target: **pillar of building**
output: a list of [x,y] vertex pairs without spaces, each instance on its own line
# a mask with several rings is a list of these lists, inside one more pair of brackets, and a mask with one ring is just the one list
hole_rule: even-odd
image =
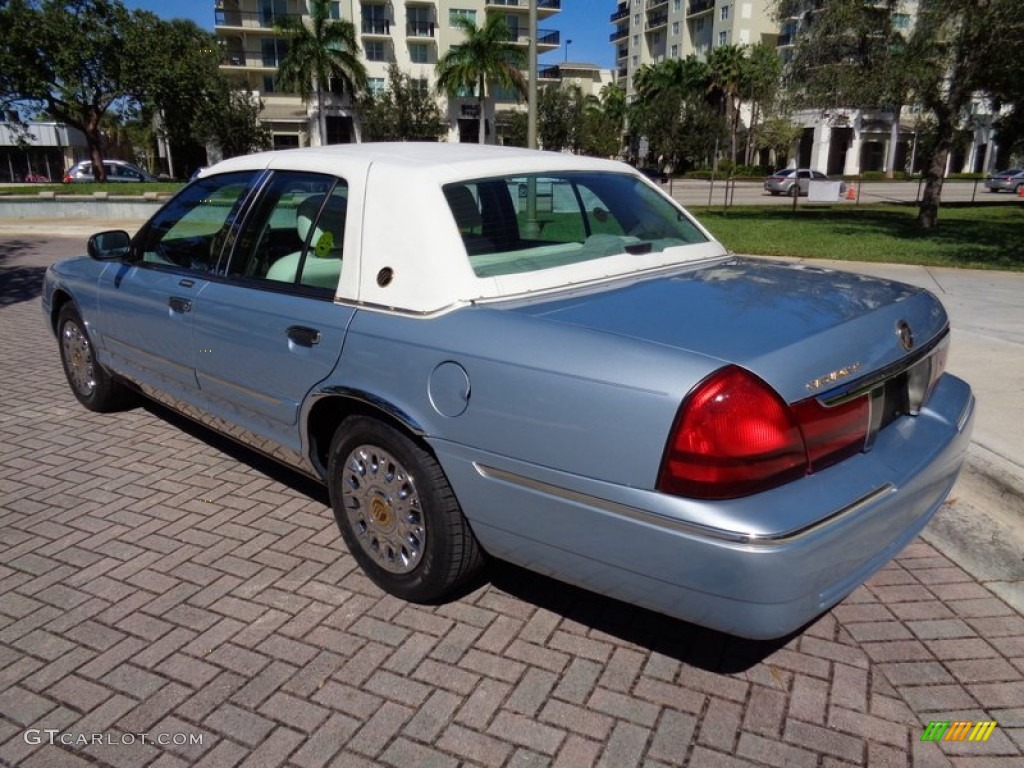
[[859,115],[854,121],[852,127],[852,137],[846,151],[844,162],[844,167],[843,174],[847,176],[859,176],[860,170],[862,139],[862,123]]
[[820,122],[815,127],[812,147],[810,167],[825,172],[827,171],[830,148],[831,136],[831,126],[826,122]]

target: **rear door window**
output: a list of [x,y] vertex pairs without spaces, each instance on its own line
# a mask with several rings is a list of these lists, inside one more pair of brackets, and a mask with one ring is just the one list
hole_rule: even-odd
[[648,184],[630,175],[604,172],[573,172],[551,175],[523,175],[475,180],[446,185],[443,190],[474,272],[480,278],[546,269],[625,253],[642,254],[705,241],[705,237],[687,216]]

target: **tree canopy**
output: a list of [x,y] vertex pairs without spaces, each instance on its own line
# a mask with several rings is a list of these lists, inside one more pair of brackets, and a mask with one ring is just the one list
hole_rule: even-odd
[[133,35],[132,16],[118,0],[9,0],[0,7],[0,90],[4,102],[30,114],[42,112],[81,131],[85,136],[98,180],[103,180],[101,121],[110,110],[127,105],[130,98],[137,95],[141,85],[134,64],[123,52]]
[[401,71],[393,62],[389,67],[387,87],[379,93],[368,93],[361,97],[358,104],[363,141],[437,141],[448,131],[448,125],[430,90],[429,85],[425,79],[415,79]]

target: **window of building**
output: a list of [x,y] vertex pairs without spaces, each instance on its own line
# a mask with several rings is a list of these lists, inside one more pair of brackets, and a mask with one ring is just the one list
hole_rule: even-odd
[[697,32],[701,32],[704,30],[705,22],[705,18],[698,18],[695,23],[695,29]]
[[429,46],[422,44],[413,44],[409,44],[410,60],[414,63],[424,64],[429,62]]
[[652,46],[657,46],[661,44],[661,32],[655,32],[652,36]]
[[633,55],[632,58],[632,67],[635,68],[639,66],[639,56],[637,55]]
[[634,15],[634,26],[635,26],[639,27],[641,22],[641,16],[639,13]]
[[679,58],[679,47],[677,44],[673,44],[670,49],[670,54],[671,58]]
[[910,15],[903,13],[893,13],[892,18],[893,24],[896,29],[904,30],[909,28],[910,24]]
[[676,21],[672,23],[672,35],[677,37],[680,33],[680,22]]
[[282,59],[286,56],[288,48],[288,44],[286,40],[275,38],[262,39],[261,45],[262,63],[264,67],[275,67],[279,66]]
[[674,0],[673,5],[673,10],[677,12],[681,10],[682,4],[682,0]]
[[449,26],[456,27],[456,18],[466,18],[474,24],[476,23],[476,11],[474,10],[453,8],[449,10]]
[[728,31],[720,31],[718,35],[718,45],[723,46],[728,44]]
[[386,89],[386,79],[382,77],[369,77],[367,80],[367,86],[369,91],[373,94],[380,94]]
[[632,40],[632,44],[635,48],[639,46],[639,34],[634,34]]
[[387,60],[385,45],[383,41],[365,41],[364,46],[365,53],[367,61],[375,61],[379,62]]
[[720,20],[729,20],[729,5],[723,5],[720,10]]
[[277,89],[275,79],[273,75],[263,75],[263,93],[275,93]]
[[340,0],[331,0],[329,10],[331,20],[332,19],[337,20],[341,19],[341,4]]

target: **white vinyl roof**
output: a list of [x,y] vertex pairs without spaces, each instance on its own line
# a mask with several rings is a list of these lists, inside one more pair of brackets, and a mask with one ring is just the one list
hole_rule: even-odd
[[[548,172],[599,171],[642,176],[620,162],[557,153],[475,144],[413,143],[365,143],[276,151],[227,159],[205,171],[202,176],[237,170],[272,168],[309,171],[337,175],[349,184],[349,207],[343,246],[344,264],[336,298],[382,308],[422,314],[435,313],[474,301],[509,297],[563,288],[723,255],[725,250],[706,233],[710,242],[641,255],[622,254],[533,272],[479,278],[472,269],[462,239],[442,189],[448,183],[484,178]],[[391,273],[390,281],[378,280],[384,269]]]

